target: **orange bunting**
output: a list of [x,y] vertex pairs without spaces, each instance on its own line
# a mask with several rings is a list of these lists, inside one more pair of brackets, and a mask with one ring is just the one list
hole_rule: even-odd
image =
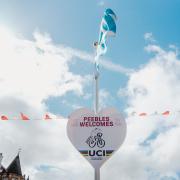
[[30,120],[27,116],[22,113],[21,114],[21,119],[24,120]]
[[148,114],[146,113],[140,113],[139,116],[146,116]]
[[166,111],[161,114],[163,115],[169,115],[170,113],[170,111]]
[[1,120],[8,120],[8,117],[3,115],[1,116]]
[[[43,120],[41,119],[46,120],[57,120],[62,118],[52,118],[48,113],[44,114],[44,117],[42,118],[36,118],[30,119],[28,116],[21,112],[20,114],[20,118],[15,117],[13,118],[6,115],[0,115],[0,120],[5,120],[3,121],[12,120],[19,120],[17,119],[26,121],[29,120]],[[171,114],[172,112],[168,110],[166,111],[165,111],[161,113],[158,113],[156,110],[153,114],[149,114],[145,112],[143,112],[139,113],[134,111],[132,113],[131,112],[129,116],[134,116],[136,115],[142,117],[154,115],[158,115],[167,116]],[[180,113],[180,109],[179,111],[176,111],[176,113]]]
[[53,119],[47,114],[45,114],[45,118],[43,119],[48,120]]

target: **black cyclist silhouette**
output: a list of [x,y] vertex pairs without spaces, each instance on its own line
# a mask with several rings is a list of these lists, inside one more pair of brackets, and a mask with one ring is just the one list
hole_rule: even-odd
[[90,147],[92,148],[96,146],[100,148],[103,148],[105,145],[105,139],[104,141],[102,137],[103,135],[102,130],[97,128],[95,128],[91,133],[91,134],[86,141],[86,142],[89,146]]

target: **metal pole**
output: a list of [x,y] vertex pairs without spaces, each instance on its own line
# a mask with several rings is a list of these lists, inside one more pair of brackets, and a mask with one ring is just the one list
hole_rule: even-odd
[[95,77],[94,75],[95,81],[95,113],[97,114],[99,110],[99,74],[95,73]]
[[[99,67],[98,67],[96,59],[95,58],[95,63],[96,61],[95,66],[94,76],[95,84],[95,104],[94,102],[95,106],[95,114],[97,114],[99,110]],[[95,173],[95,178],[93,179],[97,180],[100,180],[100,167],[94,169]]]
[[100,168],[95,168],[95,180],[100,180]]

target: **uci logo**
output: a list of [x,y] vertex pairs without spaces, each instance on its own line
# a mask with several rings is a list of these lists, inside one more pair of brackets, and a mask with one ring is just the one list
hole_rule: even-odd
[[89,156],[94,157],[95,156],[99,157],[110,156],[113,152],[113,150],[89,150],[88,153]]
[[88,156],[96,156],[101,157],[102,156],[106,156],[106,150],[96,150],[98,151],[94,150],[89,150],[88,154],[90,155]]

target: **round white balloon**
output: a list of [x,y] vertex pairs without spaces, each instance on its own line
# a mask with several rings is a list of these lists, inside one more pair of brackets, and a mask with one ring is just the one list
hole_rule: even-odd
[[67,128],[67,133],[70,140],[75,147],[89,162],[94,168],[100,168],[103,163],[112,156],[113,153],[119,149],[125,138],[126,134],[126,124],[124,119],[120,113],[116,109],[112,108],[107,108],[102,110],[97,114],[90,110],[86,108],[81,108],[72,113],[69,117]]

